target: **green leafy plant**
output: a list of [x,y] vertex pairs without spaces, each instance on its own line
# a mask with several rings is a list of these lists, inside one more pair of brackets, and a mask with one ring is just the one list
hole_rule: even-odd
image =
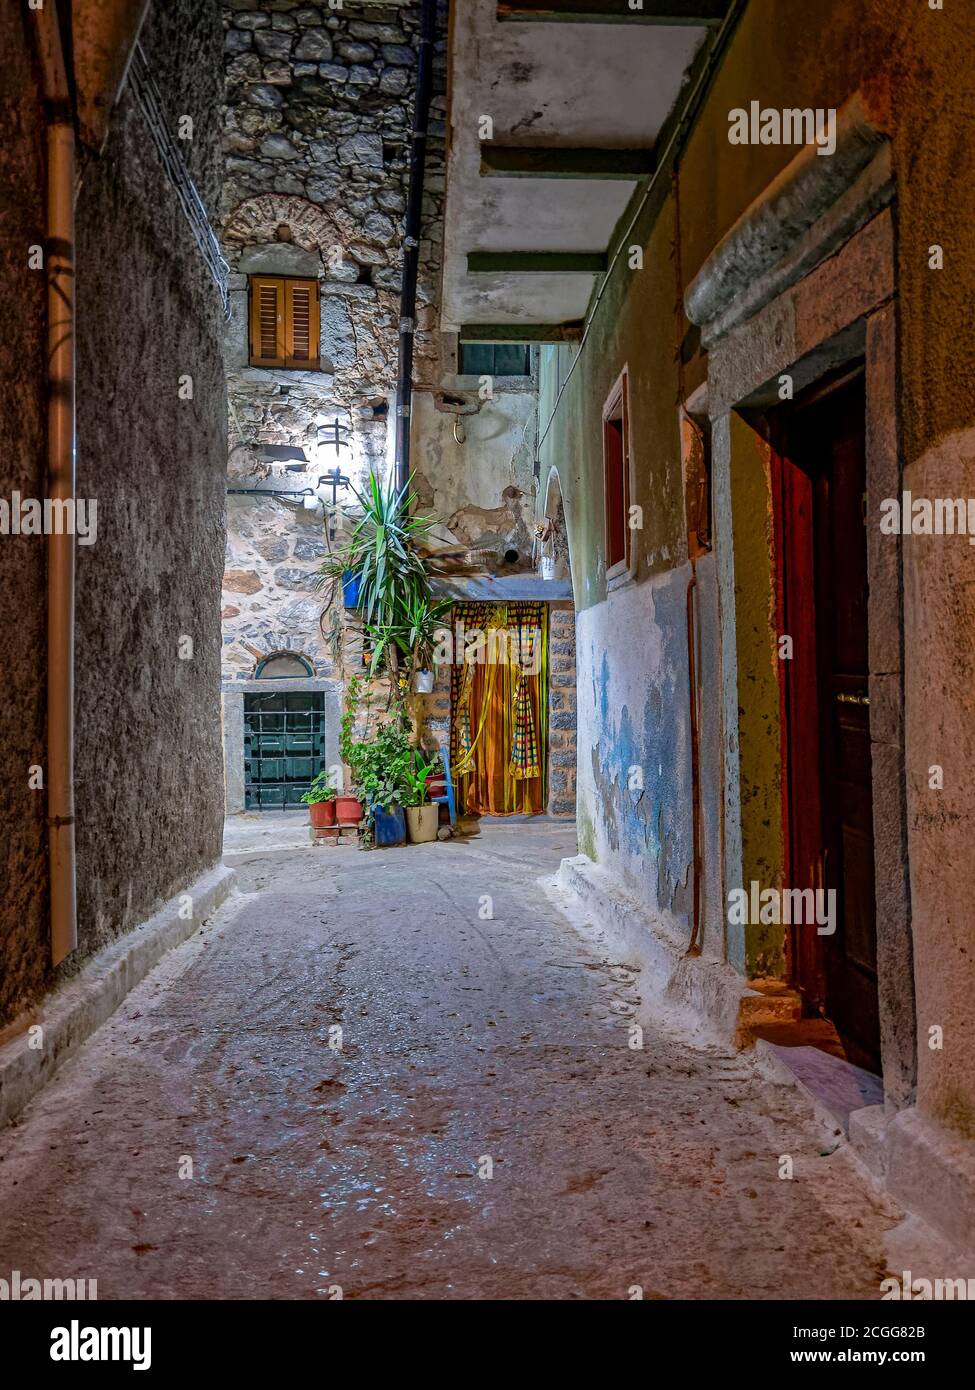
[[419,807],[427,804],[429,800],[427,781],[428,775],[436,769],[438,758],[428,762],[414,752],[405,776],[405,785],[401,804],[407,807]]
[[352,751],[354,744],[353,736],[356,713],[361,698],[364,705],[368,708],[369,699],[367,691],[363,697],[362,680],[358,675],[353,675],[346,684],[344,712],[340,723],[339,748],[343,761],[352,768]]
[[[377,805],[404,804],[402,799],[408,788],[407,776],[413,754],[410,742],[410,722],[400,703],[394,704],[387,717],[378,722],[371,738],[359,739],[354,738],[354,722],[364,685],[359,677],[352,677],[347,686],[345,708],[340,726],[339,746],[341,754],[351,771],[356,793],[366,802],[370,810]],[[367,692],[363,703],[369,704]]]
[[428,593],[416,591],[394,601],[393,620],[380,624],[366,623],[366,630],[375,645],[371,670],[375,669],[378,657],[392,642],[405,658],[411,671],[430,669],[433,665],[433,654],[437,641],[437,635],[452,605],[452,600],[436,600]]
[[359,580],[359,609],[364,629],[374,644],[369,674],[375,674],[384,663],[393,674],[401,658],[428,660],[432,652],[436,624],[451,605],[433,600],[428,575],[417,547],[435,523],[432,517],[413,514],[416,495],[410,483],[398,490],[392,478],[383,482],[372,473],[364,493],[353,490],[362,514],[355,518],[352,532],[345,544],[331,553],[318,572],[318,583],[336,585],[349,572]]
[[337,794],[336,789],[332,784],[330,771],[323,769],[318,773],[308,789],[301,797],[301,801],[307,804],[318,804],[334,800]]

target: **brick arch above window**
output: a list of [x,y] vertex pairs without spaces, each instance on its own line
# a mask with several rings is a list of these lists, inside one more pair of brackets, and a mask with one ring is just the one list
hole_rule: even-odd
[[318,205],[300,196],[269,193],[243,200],[229,215],[224,223],[223,238],[228,248],[280,242],[278,228],[284,225],[290,228],[293,244],[305,250],[316,251],[326,261],[335,247],[344,248],[345,242],[334,220]]

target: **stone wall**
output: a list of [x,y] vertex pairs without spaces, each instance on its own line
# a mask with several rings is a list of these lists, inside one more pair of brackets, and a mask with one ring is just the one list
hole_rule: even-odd
[[571,604],[560,605],[552,604],[549,615],[549,716],[548,811],[550,815],[572,818],[576,815],[576,673],[575,610]]
[[[86,174],[77,205],[78,299],[78,494],[99,499],[99,542],[79,550],[77,608],[77,763],[79,932],[84,952],[144,919],[154,907],[220,858],[223,809],[219,728],[220,576],[222,567],[226,398],[221,349],[221,303],[129,90],[121,98],[103,156]],[[173,127],[181,114],[192,115],[195,139],[181,143],[184,155],[212,219],[220,190],[220,25],[216,0],[167,0],[152,8],[141,39]],[[180,659],[180,644],[192,639],[192,657]],[[179,390],[184,377],[192,378],[192,400]]]
[[[224,7],[226,91],[224,121],[223,247],[231,269],[232,312],[225,339],[230,409],[230,486],[245,488],[315,488],[322,473],[337,466],[359,488],[371,470],[384,476],[392,461],[403,234],[418,46],[418,7],[346,3],[339,10],[278,0],[235,0]],[[260,657],[287,647],[309,656],[318,674],[345,674],[359,667],[360,654],[339,601],[319,624],[323,599],[314,576],[327,547],[325,510],[306,510],[300,501],[257,499],[230,497],[224,604],[224,681],[247,680]],[[283,371],[248,366],[247,328],[248,274],[298,275],[319,280],[321,371]],[[417,377],[439,352],[432,302],[438,292],[442,212],[445,67],[441,41],[436,58],[418,294]],[[303,449],[309,466],[299,473],[260,461],[259,449],[268,443]],[[338,504],[353,502],[350,491],[338,491]],[[338,453],[334,445],[336,425],[344,441]]]

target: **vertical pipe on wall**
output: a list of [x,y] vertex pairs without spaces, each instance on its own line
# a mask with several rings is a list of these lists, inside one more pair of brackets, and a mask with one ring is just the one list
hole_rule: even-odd
[[54,505],[50,510],[63,521],[59,530],[52,524],[47,540],[47,781],[51,956],[55,966],[77,947],[76,874],[74,807],[74,637],[75,537],[63,523],[72,510],[75,488],[75,319],[74,224],[75,138],[73,114],[55,3],[35,12],[47,115],[47,223],[46,230],[48,442],[47,447],[47,496]]
[[434,41],[436,32],[437,0],[422,0],[416,89],[413,120],[410,174],[405,221],[402,286],[400,307],[395,458],[395,476],[397,489],[405,488],[410,475],[410,442],[414,339],[420,232],[426,158],[426,146],[432,83]]

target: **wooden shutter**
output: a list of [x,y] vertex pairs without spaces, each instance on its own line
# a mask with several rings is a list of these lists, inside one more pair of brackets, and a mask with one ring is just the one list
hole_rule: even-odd
[[319,370],[319,349],[320,314],[318,281],[278,277],[252,276],[250,280],[250,364],[256,366]]
[[284,284],[280,278],[252,276],[250,282],[250,365],[282,368],[286,362]]
[[284,281],[286,313],[286,345],[287,365],[297,368],[319,369],[319,330],[320,322],[319,299],[319,288],[317,280],[289,280]]

